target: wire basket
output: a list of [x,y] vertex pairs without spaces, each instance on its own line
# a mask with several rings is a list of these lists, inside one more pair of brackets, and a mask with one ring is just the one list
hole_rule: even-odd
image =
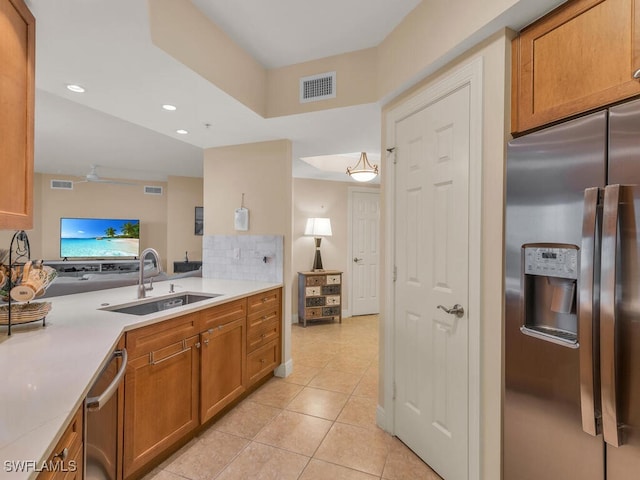
[[0,306],[0,325],[7,325],[9,318],[9,308],[11,308],[11,324],[17,324],[28,323],[43,320],[51,309],[51,302],[32,302],[28,303],[5,305]]

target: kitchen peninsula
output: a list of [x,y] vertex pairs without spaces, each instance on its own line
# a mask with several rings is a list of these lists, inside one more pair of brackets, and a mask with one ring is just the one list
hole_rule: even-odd
[[[281,326],[281,283],[184,278],[174,284],[175,293],[192,292],[215,294],[220,295],[200,302],[139,316],[100,309],[106,307],[135,302],[137,287],[131,286],[51,298],[53,307],[47,318],[46,327],[33,325],[16,328],[8,338],[0,329],[0,360],[5,372],[1,388],[2,407],[0,411],[0,456],[3,463],[1,476],[18,480],[37,477],[37,469],[49,456],[83,402],[91,386],[123,336],[138,329],[179,317],[202,313],[203,338],[214,337],[207,312],[217,311],[218,305],[223,312],[227,304],[242,303],[251,316],[252,310],[265,319],[265,325],[271,321],[279,334]],[[279,362],[280,340],[278,335],[270,337],[271,342],[251,351],[246,350],[247,364],[251,365],[252,357],[260,354],[271,345],[272,363],[256,357],[253,362],[263,366],[261,371],[250,370],[254,383],[270,374]],[[156,283],[147,297],[160,297],[170,294],[170,281]],[[242,324],[243,341],[250,342],[247,322]],[[273,312],[262,311],[264,305],[275,305]],[[128,376],[133,369],[127,369]]]

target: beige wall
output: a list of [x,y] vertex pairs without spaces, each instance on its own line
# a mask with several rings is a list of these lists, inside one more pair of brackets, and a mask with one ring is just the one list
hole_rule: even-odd
[[[217,26],[206,17],[188,0],[149,0],[151,37],[155,44],[263,117],[272,117],[375,102],[393,97],[463,52],[505,26],[530,21],[565,0],[424,0],[376,47],[274,69],[266,69],[236,44]],[[298,101],[300,77],[328,72],[336,70],[337,84],[337,98],[302,104]]]
[[[28,231],[32,257],[52,260],[59,259],[59,223],[61,217],[139,218],[141,222],[141,248],[154,247],[160,253],[164,267],[172,267],[173,259],[180,260],[184,258],[184,250],[188,250],[194,259],[200,259],[202,255],[201,237],[193,238],[193,206],[202,204],[202,178],[171,177],[170,182],[126,181],[140,185],[135,186],[94,183],[76,183],[73,190],[51,190],[50,179],[83,179],[56,175],[34,174],[34,228]],[[156,185],[164,187],[164,194],[160,196],[143,194],[143,185]],[[8,248],[14,231],[0,231],[0,248]],[[184,235],[185,229],[189,223],[188,235]],[[170,243],[173,250],[167,250]]]
[[[291,305],[292,265],[292,158],[291,143],[288,139],[275,141],[206,149],[204,153],[204,221],[205,235],[282,235],[284,239],[284,294],[283,305]],[[291,310],[284,307],[283,338],[283,363],[291,360]],[[234,212],[241,204],[243,192],[245,194],[244,205],[249,211],[249,229],[246,233],[234,231]]]
[[173,261],[184,261],[186,251],[190,260],[202,260],[202,236],[195,235],[194,223],[196,206],[203,207],[203,178],[169,176],[167,185],[167,271],[173,274]]
[[266,70],[216,25],[205,16],[188,0],[148,0],[151,40],[160,48],[260,115],[266,116]]
[[[332,236],[324,238],[321,243],[322,262],[325,269],[339,270],[343,272],[343,310],[350,309],[348,292],[351,284],[351,280],[348,274],[350,265],[349,250],[349,228],[348,221],[349,189],[353,187],[367,187],[378,190],[379,186],[375,184],[363,184],[355,182],[341,182],[295,178],[293,184],[293,272],[308,271],[312,268],[315,251],[315,246],[313,238],[304,235],[306,220],[311,217],[326,217],[331,218]],[[292,302],[291,306],[293,314],[297,315],[297,303],[298,297],[297,278],[294,274]]]
[[[501,442],[502,366],[503,264],[503,225],[505,156],[505,145],[508,138],[508,109],[510,41],[512,33],[508,31],[501,31],[464,55],[385,107],[383,113],[383,125],[387,125],[385,114],[392,108],[406,101],[462,64],[479,56],[483,58],[483,100],[482,167],[482,202],[481,315],[481,420],[481,479],[501,479]],[[384,325],[381,329],[381,348],[384,347]],[[384,350],[379,364],[384,365]],[[385,380],[381,377],[381,385]]]
[[[341,107],[372,103],[377,101],[377,48],[370,48],[358,51],[270,70],[267,75],[267,117],[274,117]],[[331,72],[336,70],[336,98],[316,102],[300,103],[299,96],[299,81],[301,77]]]

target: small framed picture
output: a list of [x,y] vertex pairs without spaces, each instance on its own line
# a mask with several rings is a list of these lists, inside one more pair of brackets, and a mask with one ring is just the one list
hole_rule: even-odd
[[204,228],[204,224],[203,207],[195,207],[195,235],[203,235]]

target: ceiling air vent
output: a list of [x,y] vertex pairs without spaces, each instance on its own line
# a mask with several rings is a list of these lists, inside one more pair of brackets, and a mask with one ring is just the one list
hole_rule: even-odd
[[68,180],[58,180],[52,179],[50,183],[50,187],[51,189],[55,189],[72,190],[73,188],[73,182]]
[[161,186],[144,186],[144,194],[153,195],[162,195],[163,193],[163,187]]
[[310,76],[300,78],[300,102],[304,103],[322,100],[336,97],[336,71]]

